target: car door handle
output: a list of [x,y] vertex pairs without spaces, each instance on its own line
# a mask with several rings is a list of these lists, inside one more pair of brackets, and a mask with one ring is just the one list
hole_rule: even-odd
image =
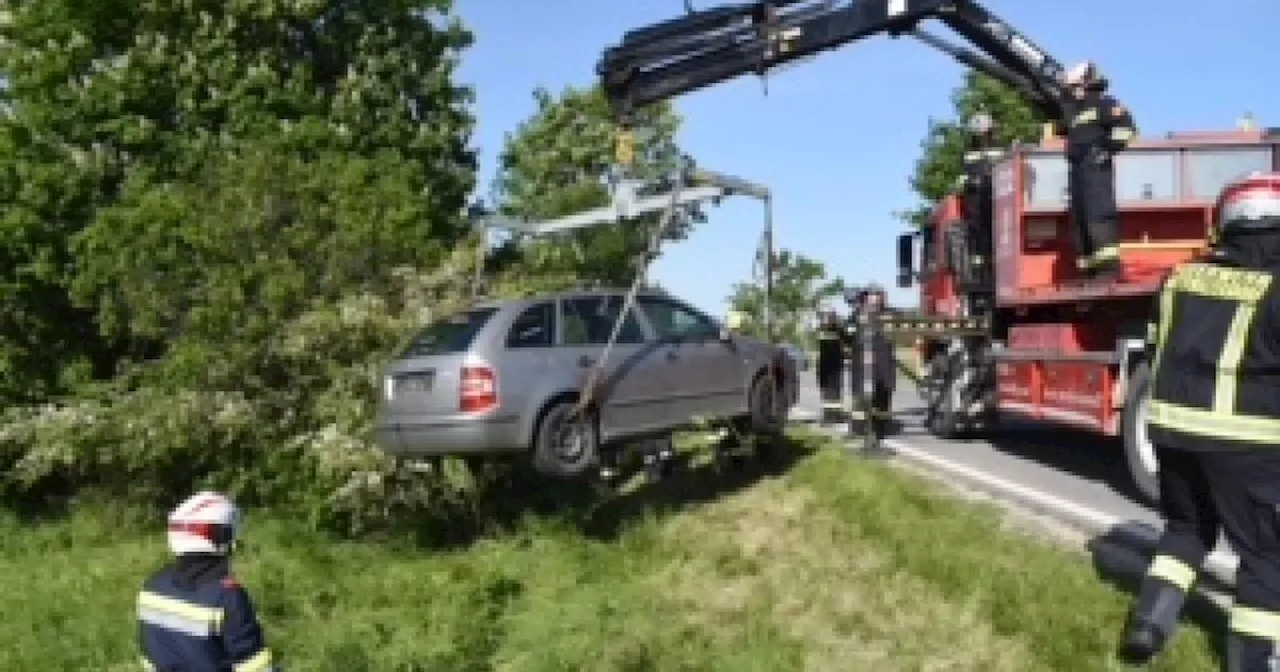
[[594,364],[595,360],[588,356],[582,355],[578,360],[578,365],[582,368],[586,368],[591,366]]
[[679,357],[677,352],[673,350],[668,350],[666,353],[666,359],[669,361],[676,361]]

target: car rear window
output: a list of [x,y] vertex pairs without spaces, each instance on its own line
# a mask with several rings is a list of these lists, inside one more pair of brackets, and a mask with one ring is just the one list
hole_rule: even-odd
[[494,308],[482,308],[457,313],[434,321],[417,333],[401,353],[401,357],[419,357],[463,352],[469,347],[477,334],[498,309]]

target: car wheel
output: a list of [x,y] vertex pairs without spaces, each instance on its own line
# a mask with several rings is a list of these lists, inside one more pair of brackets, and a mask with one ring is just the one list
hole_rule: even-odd
[[775,436],[783,432],[787,417],[787,406],[776,382],[765,372],[754,378],[748,398],[749,410],[749,428],[752,434],[759,436]]
[[1142,362],[1134,370],[1129,379],[1128,392],[1123,411],[1122,422],[1124,450],[1131,477],[1140,494],[1150,503],[1159,503],[1159,470],[1155,450],[1148,437],[1147,422],[1149,407],[1150,368],[1148,362]]
[[577,411],[575,402],[566,400],[554,403],[544,412],[535,429],[532,450],[533,467],[541,474],[557,478],[574,478],[582,476],[599,464],[599,439],[597,417],[593,410],[587,409]]

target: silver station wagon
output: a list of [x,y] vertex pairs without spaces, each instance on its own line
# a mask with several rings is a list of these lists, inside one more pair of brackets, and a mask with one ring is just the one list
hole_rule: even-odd
[[[542,474],[573,478],[598,465],[602,455],[630,442],[667,436],[674,431],[710,421],[734,425],[738,431],[759,434],[779,432],[797,395],[796,365],[779,347],[732,333],[703,313],[665,294],[639,293],[601,367],[597,368],[626,299],[624,290],[592,290],[478,304],[428,325],[413,337],[385,371],[375,438],[384,451],[404,458],[527,454]],[[576,413],[579,392],[594,371],[597,384],[584,413]]]

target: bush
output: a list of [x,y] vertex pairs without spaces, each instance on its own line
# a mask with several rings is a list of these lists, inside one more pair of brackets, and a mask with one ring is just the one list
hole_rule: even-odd
[[383,454],[370,439],[380,366],[405,336],[434,313],[447,312],[465,303],[468,253],[461,251],[429,277],[405,269],[396,272],[397,285],[387,296],[355,295],[329,305],[317,305],[288,323],[276,337],[256,348],[253,363],[241,362],[244,384],[238,389],[194,389],[165,383],[190,378],[171,375],[173,368],[209,360],[209,353],[179,350],[134,378],[131,386],[119,381],[94,397],[36,407],[9,409],[0,418],[0,495],[6,504],[27,511],[48,510],[51,505],[73,505],[81,495],[103,496],[159,514],[198,487],[225,489],[246,504],[275,507],[305,517],[315,525],[350,533],[364,532],[402,516],[451,516],[466,513],[477,483],[470,479],[438,472],[417,473]]

